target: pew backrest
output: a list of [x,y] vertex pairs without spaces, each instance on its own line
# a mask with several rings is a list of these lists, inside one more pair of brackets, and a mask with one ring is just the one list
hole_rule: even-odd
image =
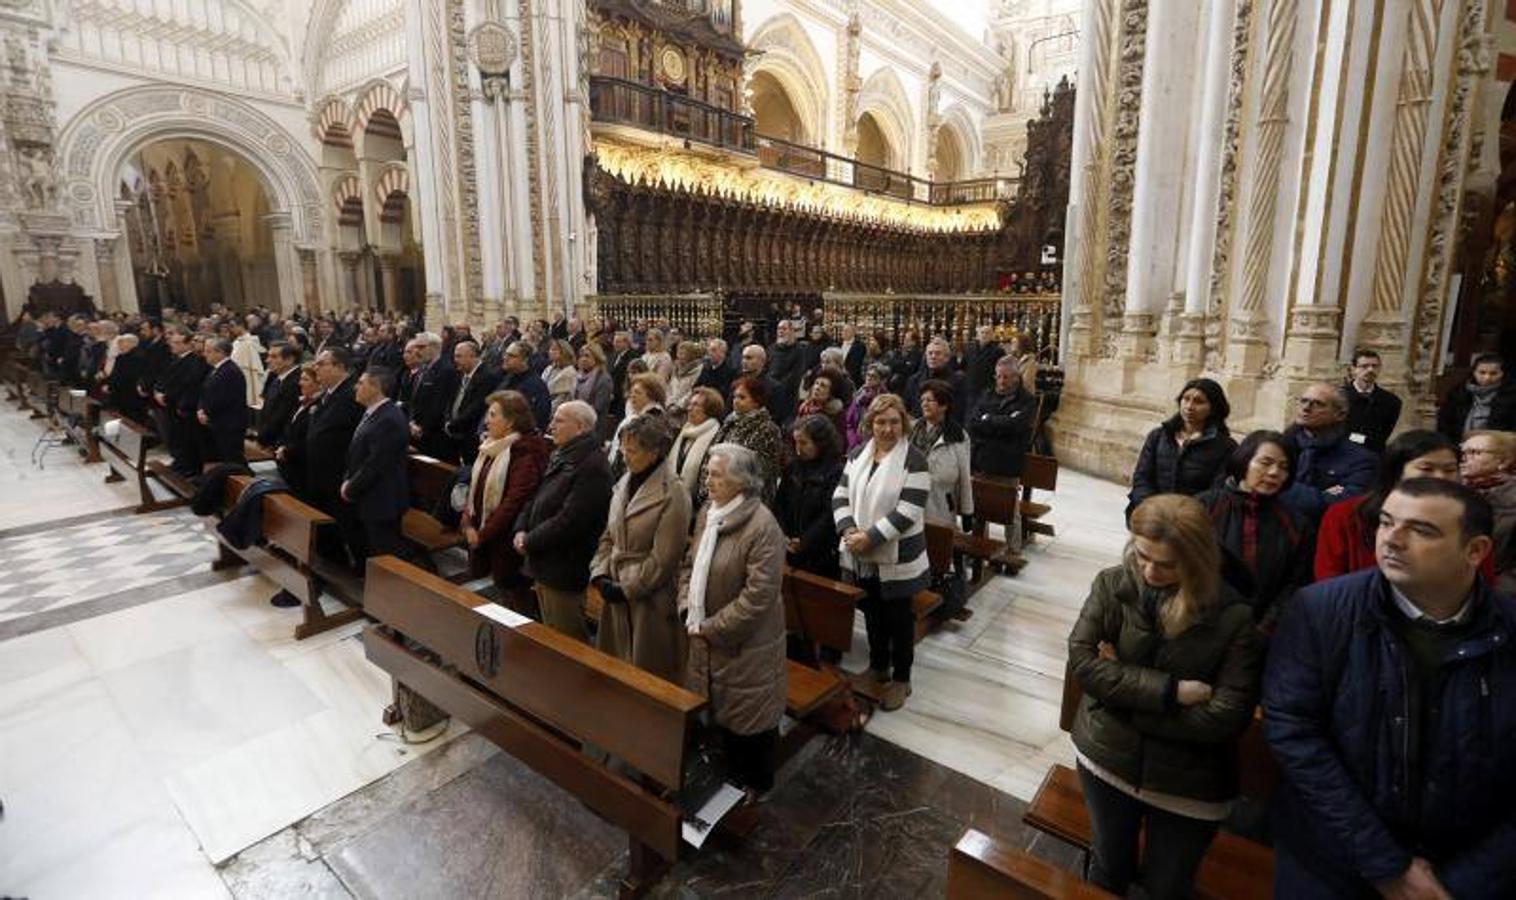
[[696,714],[707,705],[700,696],[531,620],[511,626],[486,613],[495,604],[448,581],[392,556],[369,559],[364,591],[364,610],[377,620],[427,647],[469,680],[573,740],[588,743],[627,763],[668,790],[678,790],[682,783],[685,753]]
[[[261,533],[264,541],[284,551],[297,561],[308,566],[314,563],[319,527],[333,523],[333,518],[287,493],[275,493],[263,496]],[[234,475],[227,478],[225,489],[225,509],[231,510],[253,479],[245,475]]]
[[1060,868],[973,829],[968,829],[950,852],[946,896],[951,900],[1055,900],[1062,897],[1074,900],[1103,900],[1114,896],[1068,871]]
[[425,455],[412,454],[407,457],[407,475],[410,494],[410,507],[429,513],[436,508],[439,501],[449,488],[458,467]]
[[785,605],[786,629],[789,633],[803,635],[824,647],[846,654],[851,649],[856,605],[864,596],[864,591],[856,586],[797,569],[787,567],[784,574],[782,592]]

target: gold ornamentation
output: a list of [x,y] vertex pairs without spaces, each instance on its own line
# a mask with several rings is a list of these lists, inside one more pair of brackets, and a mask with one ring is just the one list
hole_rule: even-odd
[[663,48],[659,57],[663,77],[668,82],[677,85],[683,85],[687,77],[687,66],[683,53],[676,47],[670,45]]
[[602,138],[596,141],[595,152],[599,168],[628,184],[644,183],[651,186],[683,190],[750,202],[765,203],[811,214],[836,216],[911,228],[928,233],[968,233],[1000,230],[1002,224],[997,204],[989,204],[943,209],[916,205],[823,182],[805,182],[761,169],[741,169],[716,163],[698,155],[677,150],[648,148],[623,144]]

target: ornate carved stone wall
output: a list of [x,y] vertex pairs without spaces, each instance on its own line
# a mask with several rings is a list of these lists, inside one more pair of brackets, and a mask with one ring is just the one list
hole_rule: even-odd
[[[1217,179],[1214,238],[1181,231],[1157,251],[1185,255],[1196,277],[1174,283],[1156,356],[1096,339],[1117,309],[1112,294],[1124,285],[1120,264],[1132,249],[1120,225],[1126,174],[1122,121],[1153,100],[1132,94],[1132,72],[1141,66],[1126,32],[1141,25],[1142,2],[1099,0],[1086,19],[1092,47],[1081,67],[1078,129],[1085,152],[1071,203],[1080,240],[1066,263],[1065,307],[1071,327],[1061,408],[1054,421],[1055,445],[1063,462],[1124,480],[1144,434],[1171,411],[1183,381],[1202,374],[1220,381],[1232,400],[1234,433],[1286,424],[1292,398],[1309,378],[1335,374],[1353,350],[1344,340],[1345,324],[1391,359],[1399,354],[1406,381],[1397,386],[1408,401],[1401,428],[1420,426],[1434,407],[1433,386],[1441,367],[1448,284],[1474,146],[1475,99],[1482,79],[1491,77],[1485,4],[1479,0],[1415,0],[1401,4],[1345,6],[1324,17],[1319,5],[1289,0],[1245,0],[1207,5],[1201,86],[1226,99],[1212,131],[1201,130],[1184,102],[1157,112],[1193,134],[1185,163],[1191,179]],[[1381,128],[1389,147],[1345,135],[1331,145],[1332,178],[1355,184],[1356,201],[1382,213],[1354,218],[1324,216],[1314,185],[1312,153],[1336,126],[1338,109],[1329,106],[1339,84],[1353,86],[1364,128]],[[1353,251],[1321,255],[1309,263],[1337,288],[1320,302],[1284,274],[1300,264],[1301,248],[1327,247],[1331,238]],[[1188,283],[1206,292],[1192,301],[1183,297]],[[1200,156],[1220,160],[1205,171],[1195,170]],[[1183,349],[1199,332],[1203,353]],[[1380,83],[1380,72],[1394,72],[1394,83]],[[1392,27],[1375,24],[1380,15],[1394,18]]]

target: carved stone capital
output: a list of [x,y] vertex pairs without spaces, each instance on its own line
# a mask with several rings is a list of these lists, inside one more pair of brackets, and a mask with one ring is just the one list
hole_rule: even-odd
[[1302,304],[1295,307],[1290,313],[1289,332],[1290,336],[1335,337],[1340,334],[1340,328],[1342,317],[1342,310],[1337,306],[1308,305]]

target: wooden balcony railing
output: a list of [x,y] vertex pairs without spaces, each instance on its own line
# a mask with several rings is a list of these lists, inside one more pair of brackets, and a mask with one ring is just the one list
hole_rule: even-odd
[[948,206],[1009,200],[1015,195],[1018,179],[998,176],[950,182],[934,182],[811,147],[755,133],[753,119],[677,94],[625,80],[599,76],[590,78],[591,113],[594,121],[631,126],[743,153],[755,154],[764,167],[807,178],[935,206]]

